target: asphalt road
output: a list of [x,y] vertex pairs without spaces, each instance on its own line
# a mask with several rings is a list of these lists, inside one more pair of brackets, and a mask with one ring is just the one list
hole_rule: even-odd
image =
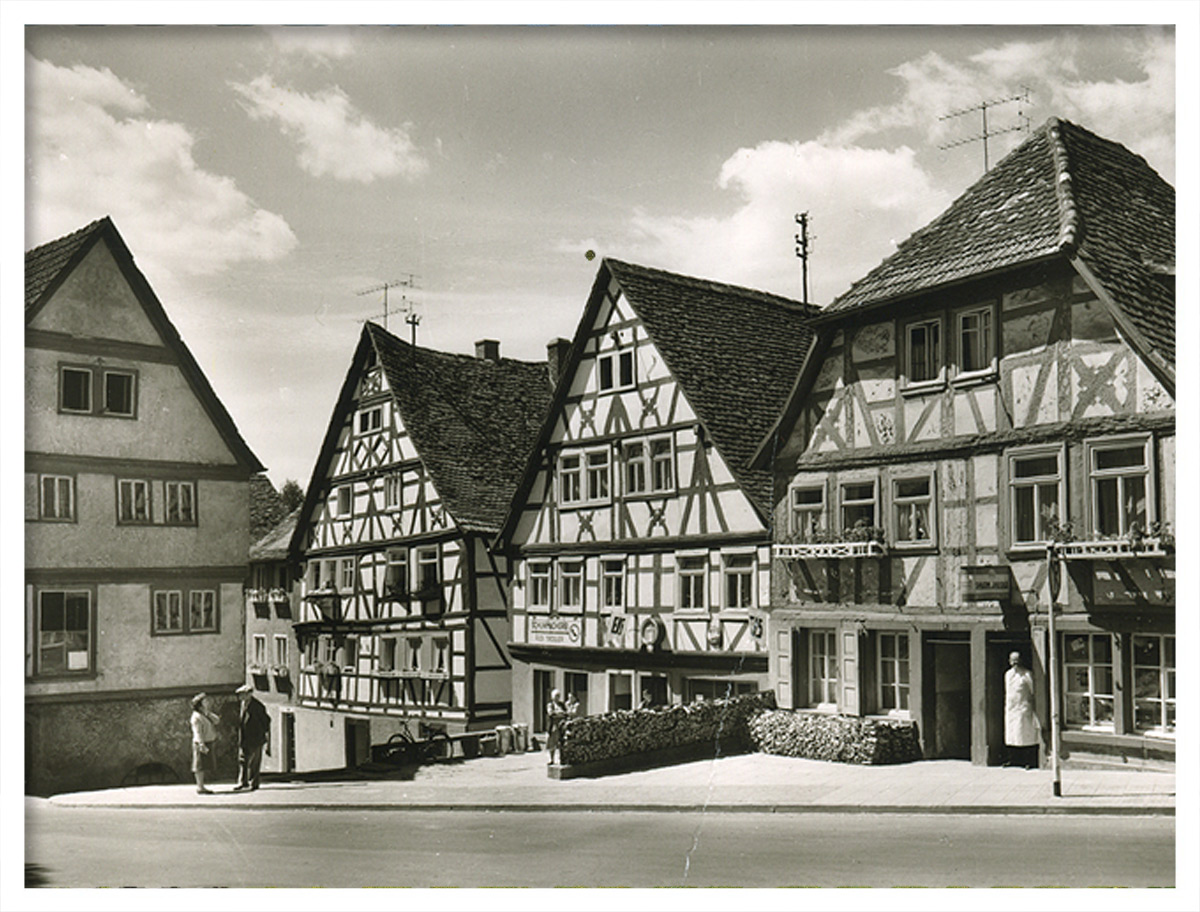
[[1171,817],[991,816],[823,814],[401,811],[153,809],[60,808],[38,800],[27,803],[26,868],[50,887],[357,887],[380,886],[634,887],[1053,886],[1173,887],[1175,822]]

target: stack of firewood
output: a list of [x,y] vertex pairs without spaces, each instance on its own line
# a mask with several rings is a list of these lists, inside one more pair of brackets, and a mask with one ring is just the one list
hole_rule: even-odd
[[908,762],[922,758],[915,725],[899,720],[875,719],[782,710],[756,712],[747,722],[751,747],[762,752],[797,757],[860,764],[884,764]]

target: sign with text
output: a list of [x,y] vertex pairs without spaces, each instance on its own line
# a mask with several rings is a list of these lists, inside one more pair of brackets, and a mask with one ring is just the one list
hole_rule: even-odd
[[963,598],[967,601],[1009,601],[1011,590],[1011,574],[1009,566],[985,565],[983,566],[964,566],[960,568]]
[[577,646],[581,644],[582,619],[576,618],[552,617],[536,617],[530,616],[528,620],[528,642],[546,645],[572,645]]

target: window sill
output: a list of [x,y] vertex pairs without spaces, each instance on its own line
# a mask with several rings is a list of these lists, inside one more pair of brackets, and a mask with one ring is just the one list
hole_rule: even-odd
[[650,491],[624,494],[621,499],[626,502],[643,502],[651,500],[676,496],[677,492],[677,488],[670,488],[668,489],[654,490]]
[[987,384],[994,383],[998,380],[998,372],[994,367],[987,370],[962,374],[956,376],[950,383],[956,388],[966,388],[980,386]]
[[894,542],[890,545],[888,550],[893,556],[896,554],[934,554],[938,553],[939,549],[937,542],[932,541],[930,542]]
[[558,509],[560,513],[565,512],[572,512],[578,510],[595,509],[610,506],[612,502],[610,498],[602,500],[586,501],[564,503],[559,504]]
[[941,379],[934,381],[930,381],[918,383],[910,383],[902,387],[900,391],[902,397],[907,398],[913,398],[926,395],[942,393],[946,390],[947,386],[945,379]]
[[35,517],[26,520],[26,522],[35,522],[53,524],[75,524],[78,520],[74,517]]

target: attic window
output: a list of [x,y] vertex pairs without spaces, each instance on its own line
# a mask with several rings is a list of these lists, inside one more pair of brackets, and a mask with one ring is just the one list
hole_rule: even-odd
[[630,350],[608,353],[598,358],[599,382],[599,390],[605,391],[630,387],[635,384],[635,371],[634,352]]
[[382,424],[382,406],[376,406],[359,413],[359,435],[375,433],[381,430]]

